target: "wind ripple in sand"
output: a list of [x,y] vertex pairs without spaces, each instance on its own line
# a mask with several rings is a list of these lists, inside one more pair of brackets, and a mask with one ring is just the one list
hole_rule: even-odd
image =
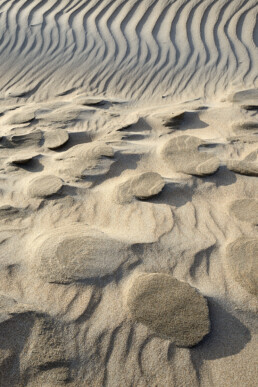
[[81,1],[62,2],[58,1],[46,2],[11,1],[0,3],[0,77],[1,91],[11,96],[28,97],[40,88],[42,97],[51,84],[56,93],[81,87],[100,92],[109,91],[130,98],[154,96],[196,96],[196,89],[201,97],[203,93],[212,94],[231,87],[232,83],[239,88],[251,86],[257,79],[254,63],[257,59],[257,50],[255,42],[256,14],[256,0],[222,1],[185,0],[160,2],[156,0],[146,2],[138,1],[107,0],[95,2]]

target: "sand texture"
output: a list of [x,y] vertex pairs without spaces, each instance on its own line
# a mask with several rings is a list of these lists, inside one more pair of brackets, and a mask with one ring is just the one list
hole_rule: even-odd
[[0,0],[0,387],[257,387],[258,236],[258,8],[255,0]]
[[128,306],[133,319],[145,325],[162,337],[170,339],[178,346],[187,347],[191,347],[197,344],[209,333],[210,329],[209,313],[207,303],[203,296],[197,293],[189,284],[181,282],[169,275],[153,273],[155,274],[143,274],[138,276],[133,282],[129,290],[127,301]]

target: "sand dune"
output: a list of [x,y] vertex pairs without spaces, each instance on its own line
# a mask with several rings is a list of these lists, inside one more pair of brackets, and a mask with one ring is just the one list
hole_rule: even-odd
[[257,343],[257,219],[258,165],[257,161],[258,125],[258,45],[257,2],[252,0],[97,0],[0,0],[0,370],[0,387],[55,387],[59,386],[82,387],[196,387],[253,387],[257,385],[256,365]]
[[233,2],[229,0],[208,1],[192,0],[167,1],[149,0],[144,2],[135,0],[123,1],[104,0],[98,1],[37,1],[10,0],[0,2],[0,53],[1,57],[0,82],[2,95],[14,98],[19,97],[44,98],[48,96],[71,94],[79,89],[86,89],[93,94],[104,93],[130,99],[147,99],[151,96],[160,101],[162,97],[169,99],[194,98],[213,95],[229,89],[252,87],[257,80],[256,67],[257,57],[256,0],[238,0]]

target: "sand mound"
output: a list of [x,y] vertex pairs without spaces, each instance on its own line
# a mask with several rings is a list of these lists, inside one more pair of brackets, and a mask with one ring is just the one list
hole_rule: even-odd
[[234,172],[245,175],[250,176],[258,176],[258,172],[257,153],[257,149],[249,154],[243,159],[245,160],[228,160],[227,165],[228,169],[233,171]]
[[220,163],[219,158],[212,156],[206,152],[202,152],[198,151],[198,147],[205,144],[205,142],[198,138],[193,136],[181,135],[183,136],[174,137],[167,142],[164,146],[161,151],[161,155],[164,161],[170,165],[175,171],[184,173],[192,175],[203,176],[212,174],[216,172],[219,167]]
[[258,265],[257,261],[258,253],[258,239],[252,238],[243,237],[235,241],[228,245],[227,250],[228,269],[232,274],[235,280],[244,288],[249,292],[255,295],[258,295]]
[[11,156],[9,160],[8,159],[8,163],[13,164],[25,164],[29,162],[38,155],[36,152],[31,152],[25,151],[27,152],[22,151],[21,152],[17,152],[15,155]]
[[50,196],[59,192],[63,185],[62,180],[59,178],[53,175],[47,175],[43,176],[40,176],[33,179],[29,182],[28,190],[27,191],[29,196],[33,198],[36,197],[45,197]]
[[119,185],[117,189],[117,195],[118,201],[122,203],[125,202],[130,202],[133,198],[133,197],[141,199],[146,199],[155,195],[161,192],[165,184],[164,180],[159,174],[152,172],[146,172],[134,177],[129,179],[125,182]]
[[158,274],[143,274],[135,278],[128,292],[127,303],[133,318],[137,321],[146,325],[159,335],[172,339],[177,346],[189,347],[193,346],[200,342],[204,336],[208,334],[210,329],[209,315],[207,301],[196,290],[186,283],[177,280],[171,276],[166,274]]
[[42,132],[39,130],[38,130],[20,135],[14,135],[3,138],[3,146],[9,148],[20,148],[18,147],[24,148],[36,146],[39,146],[42,138]]
[[255,224],[256,226],[258,223],[258,201],[254,199],[241,199],[233,202],[230,206],[230,214],[233,214],[237,219]]
[[109,238],[104,234],[86,227],[71,227],[56,229],[35,241],[36,248],[35,255],[38,267],[37,271],[39,275],[49,282],[68,283],[87,279],[104,277],[113,273],[128,259],[129,255],[128,251],[125,245],[113,239]]
[[57,109],[53,111],[40,113],[36,114],[36,118],[41,120],[44,122],[48,122],[52,124],[57,123],[70,123],[78,118],[78,117],[81,112],[79,109],[71,109],[73,110],[67,109]]
[[248,90],[243,90],[235,93],[230,96],[230,100],[233,102],[242,103],[249,103],[254,101],[258,101],[258,89],[246,89]]
[[82,105],[90,106],[94,106],[101,107],[105,105],[106,105],[107,102],[105,100],[95,97],[97,98],[93,98],[82,96],[78,96],[80,97],[76,98],[75,102]]
[[72,177],[77,177],[82,178],[87,176],[96,175],[101,175],[107,173],[111,166],[113,162],[112,158],[114,154],[113,149],[109,146],[101,143],[99,144],[93,144],[80,144],[75,146],[69,150],[62,153],[62,156],[56,159],[62,161],[61,165],[60,172]]
[[6,123],[10,125],[16,125],[30,122],[30,121],[34,120],[35,116],[35,113],[30,111],[28,112],[21,110],[22,111],[12,113],[10,117],[7,119]]
[[47,131],[44,135],[45,140],[44,144],[47,148],[51,149],[55,149],[65,144],[69,139],[69,135],[67,131],[65,130],[59,129],[55,129],[48,132]]
[[228,169],[232,171],[243,175],[252,176],[258,176],[258,166],[256,162],[249,162],[244,160],[242,161],[234,160],[230,160],[227,164]]

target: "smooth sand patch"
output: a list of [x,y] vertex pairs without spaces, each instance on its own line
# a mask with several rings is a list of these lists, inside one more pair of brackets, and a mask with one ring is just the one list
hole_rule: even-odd
[[144,274],[140,275],[134,279],[128,292],[127,303],[133,318],[137,321],[147,326],[157,334],[170,339],[178,346],[187,347],[192,347],[201,341],[203,337],[209,333],[210,329],[209,313],[207,303],[204,297],[188,284],[180,281],[167,274],[152,273],[150,274]]

